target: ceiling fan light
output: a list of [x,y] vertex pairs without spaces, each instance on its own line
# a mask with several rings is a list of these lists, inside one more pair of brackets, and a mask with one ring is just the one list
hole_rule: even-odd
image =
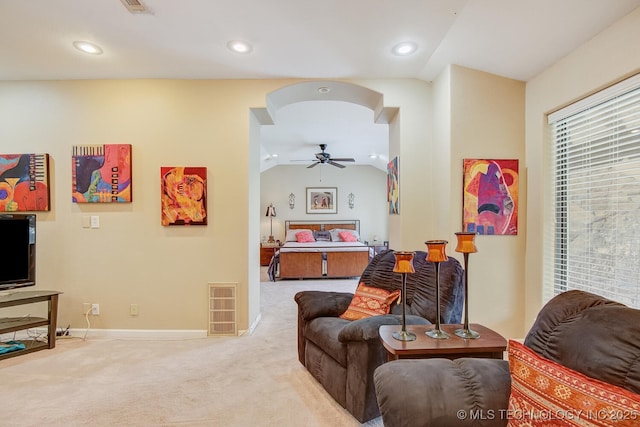
[[417,51],[417,44],[413,42],[402,42],[395,45],[392,49],[392,53],[397,56],[407,56],[412,54]]

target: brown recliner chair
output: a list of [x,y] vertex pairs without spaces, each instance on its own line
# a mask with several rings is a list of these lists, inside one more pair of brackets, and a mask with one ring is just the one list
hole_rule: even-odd
[[[461,358],[455,359],[396,360],[378,367],[374,374],[377,397],[385,427],[505,427],[511,417],[523,414],[509,412],[509,405],[512,378],[507,360]],[[573,290],[555,296],[543,307],[524,341],[524,345],[538,355],[592,378],[620,387],[636,394],[640,393],[640,311],[591,293]],[[629,416],[640,417],[638,411],[630,407]],[[484,414],[473,419],[470,414]],[[567,414],[580,415],[580,410]],[[632,425],[637,425],[637,418],[633,418]],[[587,410],[580,416],[587,417]],[[596,425],[586,421],[584,425]]]
[[[299,360],[332,397],[362,423],[377,417],[380,413],[377,405],[373,380],[374,370],[386,361],[386,352],[379,339],[378,330],[381,325],[401,325],[401,304],[393,304],[390,314],[371,317],[352,321],[337,317],[346,311],[353,297],[352,293],[317,291],[301,291],[294,296],[298,306],[298,352]],[[414,260],[415,273],[407,275],[407,295],[402,295],[406,300],[406,324],[424,324],[435,323],[436,310],[435,295],[435,264],[426,261],[426,252],[417,251]],[[441,323],[460,323],[464,296],[464,270],[455,258],[440,264]],[[362,274],[360,281],[368,286],[390,290],[402,289],[401,275],[393,272],[395,261],[394,252],[390,250],[376,255]]]

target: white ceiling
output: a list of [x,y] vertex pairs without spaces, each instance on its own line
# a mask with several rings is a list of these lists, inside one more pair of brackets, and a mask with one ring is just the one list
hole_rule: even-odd
[[[133,14],[127,11],[120,0],[0,0],[0,80],[45,80],[155,78],[201,79],[288,78],[317,79],[396,78],[434,79],[447,64],[456,64],[520,80],[527,81],[640,5],[640,0],[398,0],[391,1],[347,0],[304,1],[291,0],[140,0],[149,13]],[[276,125],[263,132],[263,152],[280,154],[276,163],[287,164],[289,158],[313,159],[320,143],[328,143],[327,150],[335,157],[354,157],[360,163],[369,163],[368,153],[385,151],[386,125],[373,125],[371,112],[363,107],[324,101],[303,103],[281,110]],[[411,57],[397,57],[391,54],[391,47],[406,39],[418,43],[418,51]],[[105,53],[97,56],[83,54],[71,47],[74,40],[89,40],[101,46]],[[253,52],[245,55],[233,53],[225,47],[231,39],[241,39],[253,44]]]

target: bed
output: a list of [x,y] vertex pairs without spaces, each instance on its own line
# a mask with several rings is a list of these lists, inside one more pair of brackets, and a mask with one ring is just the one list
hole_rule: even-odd
[[[285,221],[285,241],[274,256],[269,269],[269,275],[272,280],[281,279],[329,279],[353,277],[358,277],[369,263],[369,246],[359,241],[359,220],[341,220],[339,221]],[[298,242],[297,235],[301,232],[313,235],[313,241]],[[341,236],[346,237],[351,234],[358,241],[344,241]]]

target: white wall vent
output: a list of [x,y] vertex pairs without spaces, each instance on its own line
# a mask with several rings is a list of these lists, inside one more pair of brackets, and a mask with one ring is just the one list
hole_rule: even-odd
[[138,0],[121,0],[121,1],[128,11],[132,13],[146,13],[150,11]]
[[209,283],[209,319],[208,336],[228,336],[230,335],[237,336],[237,283]]

